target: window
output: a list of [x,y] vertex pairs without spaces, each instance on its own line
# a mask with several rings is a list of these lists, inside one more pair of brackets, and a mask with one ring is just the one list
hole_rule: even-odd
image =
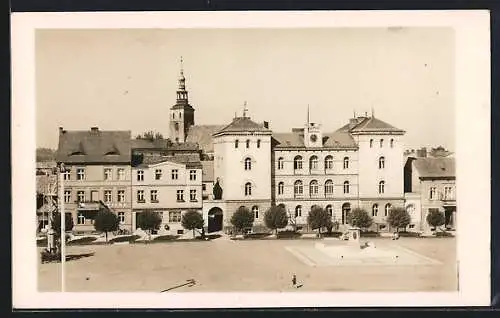
[[383,194],[385,190],[385,181],[380,181],[378,187],[379,194]]
[[252,208],[252,212],[254,216],[255,219],[258,219],[259,217],[259,210],[258,206],[253,206]]
[[124,180],[125,178],[125,170],[122,168],[118,168],[117,171],[117,179],[120,180]]
[[453,199],[452,188],[453,187],[448,187],[444,187],[444,200],[449,200]]
[[278,194],[281,195],[284,193],[284,184],[283,182],[279,182],[278,187]]
[[71,199],[71,190],[65,190],[64,193],[64,201],[65,203],[69,203]]
[[343,190],[344,194],[348,194],[350,190],[349,187],[350,189],[349,181],[345,181],[343,184]]
[[237,140],[235,140],[234,143],[234,147],[237,148],[238,148],[239,141]]
[[63,179],[66,180],[70,180],[70,175],[71,177],[70,172],[70,170],[65,170],[63,173]]
[[77,191],[77,201],[80,202],[85,202],[85,191]]
[[378,204],[374,204],[372,207],[372,216],[375,217],[378,215]]
[[334,185],[332,180],[327,180],[325,183],[324,188],[325,196],[332,196],[334,192]]
[[104,171],[104,180],[111,180],[112,178],[112,169],[110,168],[105,168]]
[[342,206],[342,224],[347,224],[350,212],[351,212],[351,207],[349,203],[344,203]]
[[169,223],[177,223],[181,222],[181,212],[179,211],[170,211],[169,214]]
[[295,197],[302,196],[303,192],[303,184],[301,180],[296,180],[294,184],[294,195]]
[[390,147],[393,148],[394,146],[394,139],[391,139],[390,142]]
[[250,182],[249,182],[245,184],[245,196],[250,196],[252,193],[252,186]]
[[318,194],[318,182],[316,180],[312,180],[310,183],[309,188],[310,195],[311,197],[319,195]]
[[380,157],[379,160],[379,169],[384,169],[385,167],[385,157]]
[[191,181],[195,181],[196,180],[197,172],[196,170],[190,170],[190,175],[189,173],[190,179]]
[[112,191],[110,190],[104,190],[104,202],[111,202],[112,200]]
[[387,203],[385,206],[385,211],[384,216],[388,216],[389,213],[392,207],[391,204]]
[[195,201],[197,200],[196,195],[196,190],[190,190],[190,201]]
[[373,139],[370,139],[369,144],[370,148],[374,147],[373,146]]
[[382,139],[380,139],[380,148],[384,147],[383,146],[383,144],[384,140]]
[[156,169],[155,172],[155,180],[161,180],[162,172],[162,170],[160,169]]
[[177,200],[178,201],[184,201],[184,191],[182,190],[177,190],[176,194]]
[[429,191],[429,199],[432,200],[436,199],[436,187],[431,187]]
[[250,146],[250,140],[247,139],[246,142],[246,148],[249,148]]
[[302,169],[302,162],[303,164],[302,157],[300,156],[296,156],[294,159],[294,170],[298,170]]
[[309,166],[310,170],[314,170],[318,169],[318,157],[316,156],[311,156],[309,162]]
[[119,221],[121,224],[125,223],[125,212],[118,212],[118,217]]
[[202,185],[202,191],[206,191],[206,185],[204,182]]
[[244,169],[247,170],[251,170],[251,159],[247,157],[247,158],[244,159]]
[[125,200],[125,190],[118,190],[117,193],[117,201],[120,202],[124,202]]
[[77,168],[77,180],[85,180],[85,169],[83,168]]
[[82,212],[79,212],[77,216],[77,223],[78,225],[82,225],[85,224],[85,217]]
[[171,172],[171,176],[172,180],[177,180],[178,178],[178,170],[176,169],[172,169]]
[[301,217],[302,215],[302,207],[301,205],[297,205],[295,209],[295,217]]
[[261,140],[259,138],[257,141],[257,148],[261,148],[260,147]]
[[343,169],[348,169],[349,167],[349,159],[348,157],[344,157],[343,162]]
[[138,190],[137,193],[137,201],[140,202],[145,202],[144,195],[144,190]]
[[144,181],[144,171],[142,170],[138,170],[137,173],[137,181]]
[[326,209],[326,211],[331,218],[333,215],[333,210],[332,205],[327,205],[325,211]]
[[284,158],[282,157],[281,156],[278,160],[278,170],[280,170],[284,168]]
[[150,198],[151,202],[158,202],[158,190],[150,190]]
[[333,157],[331,156],[327,156],[325,159],[325,161],[324,166],[325,164],[325,169],[329,170],[332,169],[333,169]]

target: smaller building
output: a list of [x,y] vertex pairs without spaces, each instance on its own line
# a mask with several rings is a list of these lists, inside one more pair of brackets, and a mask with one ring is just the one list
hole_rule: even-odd
[[445,226],[447,229],[454,230],[456,226],[456,190],[455,181],[456,177],[455,168],[455,159],[452,157],[427,157],[425,152],[420,152],[421,157],[408,157],[404,169],[404,182],[406,203],[405,205],[408,212],[412,215],[413,227],[423,231],[431,229],[426,220],[428,214],[432,211],[439,211],[445,214]]

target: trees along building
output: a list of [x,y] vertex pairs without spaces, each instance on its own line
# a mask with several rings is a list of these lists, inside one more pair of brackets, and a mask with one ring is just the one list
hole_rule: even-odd
[[444,226],[449,229],[456,229],[456,184],[455,160],[449,153],[445,156],[429,157],[425,148],[417,151],[406,159],[404,170],[404,185],[405,189],[406,208],[412,217],[412,224],[410,224],[410,229],[414,228],[423,231],[427,231],[431,228],[426,220],[428,213],[434,210],[444,213],[445,218],[445,222]]
[[46,230],[49,223],[49,220],[51,213],[57,210],[57,186],[56,163],[55,161],[41,161],[36,163],[36,188],[37,210],[37,233]]
[[64,163],[67,170],[64,174],[64,201],[66,214],[72,217],[74,222],[74,231],[89,232],[94,231],[93,221],[100,207],[103,203],[118,215],[121,228],[131,229],[132,224],[131,211],[131,131],[103,131],[93,126],[89,131],[67,131],[62,128],[59,129],[59,143],[56,158],[57,164]]

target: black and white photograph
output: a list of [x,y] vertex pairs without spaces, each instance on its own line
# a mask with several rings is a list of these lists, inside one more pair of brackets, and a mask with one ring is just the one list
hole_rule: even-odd
[[216,306],[228,307],[248,305],[242,298],[258,296],[252,306],[357,305],[418,304],[471,305],[489,302],[489,103],[489,19],[485,12],[420,14],[416,11],[391,15],[343,13],[334,22],[327,13],[222,13],[196,18],[198,13],[135,14],[110,22],[111,14],[75,15],[74,20],[55,15],[42,21],[41,17],[13,17],[13,48],[30,54],[13,60],[13,148],[24,160],[13,174],[13,269],[19,259],[29,259],[13,277],[32,278],[29,284],[18,284],[18,295],[29,285],[36,298],[62,292],[70,306],[85,307],[87,303],[74,292],[116,296],[126,306],[151,306],[151,294],[167,301],[156,306],[182,306],[190,295],[201,300],[190,305],[210,306],[210,299],[224,298]]

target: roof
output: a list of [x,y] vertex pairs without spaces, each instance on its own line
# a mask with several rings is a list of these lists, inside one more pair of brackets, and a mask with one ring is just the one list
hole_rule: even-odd
[[129,163],[131,159],[131,131],[102,131],[97,129],[88,131],[63,131],[61,128],[59,136],[59,143],[56,158],[56,162],[73,163]]
[[153,140],[143,139],[131,139],[131,149],[156,149],[178,151],[198,151],[198,144],[190,142],[182,143],[173,143],[167,139],[157,139]]
[[185,165],[187,169],[188,168],[198,169],[202,169],[202,167],[199,154],[183,154],[177,153],[177,154],[165,156],[144,156],[138,159],[139,161],[134,164],[135,167],[149,167],[149,166],[165,162],[171,162]]
[[222,125],[194,125],[189,128],[186,140],[186,142],[197,144],[205,153],[209,153],[213,152],[213,139],[212,135],[217,131],[218,131],[225,127]]
[[202,175],[203,175],[202,179],[203,181],[207,181],[209,182],[214,181],[214,162],[212,161],[201,161],[202,167],[203,165]]
[[455,159],[453,158],[440,157],[440,158],[427,158],[415,158],[413,163],[415,168],[418,172],[420,177],[423,178],[449,177],[456,177],[455,164]]
[[[327,133],[323,135],[323,147],[334,148],[353,148],[357,147],[355,140],[352,137],[347,131],[338,130],[332,133]],[[277,148],[301,148],[305,147],[303,134],[297,130],[295,130],[290,133],[273,133],[272,136],[278,143]]]
[[[404,133],[404,131],[393,126],[379,119],[372,116],[373,117],[358,117],[358,123],[353,127],[350,130],[351,133],[360,133],[385,132],[400,133]],[[349,124],[341,128],[345,130],[349,125]]]
[[264,124],[259,124],[253,121],[248,117],[235,117],[232,122],[224,127],[218,131],[213,134],[216,135],[227,133],[240,132],[262,132],[271,133],[270,129],[264,127]]

